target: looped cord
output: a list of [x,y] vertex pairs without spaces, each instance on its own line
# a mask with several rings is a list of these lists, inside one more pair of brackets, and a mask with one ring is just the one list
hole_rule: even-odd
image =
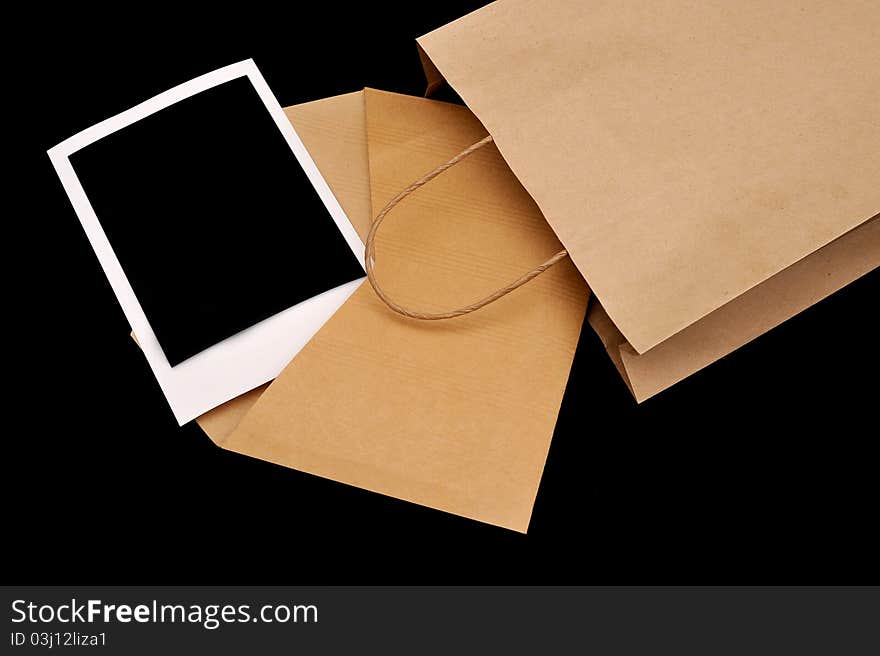
[[368,279],[377,296],[394,312],[413,319],[424,320],[440,320],[452,318],[471,313],[492,303],[527,283],[567,256],[567,250],[560,250],[550,258],[512,282],[489,295],[471,304],[451,311],[436,313],[428,313],[412,310],[401,305],[388,296],[377,280],[374,270],[375,248],[375,239],[379,228],[385,218],[403,199],[479,149],[492,142],[494,138],[490,135],[468,147],[446,162],[440,165],[408,186],[393,198],[377,215],[368,234],[365,246],[365,267]]

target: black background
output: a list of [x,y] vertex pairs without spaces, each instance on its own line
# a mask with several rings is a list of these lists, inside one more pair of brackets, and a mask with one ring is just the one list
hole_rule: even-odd
[[79,8],[54,10],[15,25],[28,45],[17,56],[12,131],[27,143],[14,179],[27,183],[8,225],[25,233],[12,238],[10,297],[17,303],[7,319],[14,333],[11,351],[26,360],[10,370],[4,457],[4,544],[9,577],[19,583],[672,583],[864,583],[878,580],[872,564],[877,503],[878,291],[877,271],[717,363],[637,407],[591,330],[583,333],[527,537],[218,450],[194,424],[178,429],[143,357],[128,336],[129,328],[44,151],[61,140],[173,85],[232,62],[253,56],[283,106],[370,86],[419,95],[425,86],[413,39],[477,6],[462,2],[359,5],[320,2],[299,15],[250,1],[226,12],[211,6],[188,10],[119,10],[100,18]]

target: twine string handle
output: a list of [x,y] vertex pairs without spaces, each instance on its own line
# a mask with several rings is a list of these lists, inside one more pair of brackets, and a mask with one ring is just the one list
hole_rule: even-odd
[[409,185],[388,202],[375,218],[367,237],[365,247],[365,267],[368,279],[377,296],[393,311],[406,317],[421,320],[440,320],[452,318],[471,313],[496,301],[532,280],[568,255],[567,250],[561,250],[544,262],[524,274],[512,282],[481,299],[471,304],[454,310],[437,313],[429,313],[413,310],[401,305],[388,296],[377,280],[374,269],[375,253],[375,240],[380,226],[388,214],[405,198],[450,168],[493,141],[490,135],[466,148],[449,160],[437,167]]

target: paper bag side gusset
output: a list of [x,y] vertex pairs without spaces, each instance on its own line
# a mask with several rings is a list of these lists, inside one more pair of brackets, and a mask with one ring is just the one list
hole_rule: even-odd
[[[526,531],[582,324],[588,292],[573,266],[568,262],[477,313],[446,322],[420,322],[399,317],[382,304],[368,285],[362,286],[267,389],[225,443],[226,448],[324,477],[518,531]],[[509,281],[512,273],[558,249],[558,240],[495,150],[488,148],[452,169],[399,204],[377,242],[376,272],[392,297],[428,311],[462,305]],[[372,208],[375,212],[402,188],[486,133],[466,108],[423,99],[366,90]]]
[[626,0],[616,3],[561,0],[550,4],[517,0],[501,0],[418,39],[420,48],[488,129],[511,168],[536,201],[607,312],[635,350],[643,353],[880,212],[880,79],[879,3],[858,1],[787,3],[709,1],[695,4],[671,0]]
[[730,353],[880,266],[880,218],[876,217],[827,245],[643,354],[637,354],[615,327],[599,302],[591,304],[588,314],[589,323],[602,340],[605,347],[638,402],[642,402]]

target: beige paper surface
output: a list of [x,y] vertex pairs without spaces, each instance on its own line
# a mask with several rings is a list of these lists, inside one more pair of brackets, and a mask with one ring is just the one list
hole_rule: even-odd
[[[526,286],[477,313],[446,322],[417,322],[389,312],[366,283],[355,293],[267,389],[223,444],[226,448],[314,474],[519,531],[526,531],[584,316],[588,290],[570,262],[565,262]],[[377,275],[397,300],[431,311],[461,305],[489,292],[559,249],[559,241],[494,148],[487,147],[410,197],[389,218],[377,242]],[[377,210],[405,185],[486,134],[466,108],[423,99],[366,90],[366,102],[373,211]]]
[[[363,93],[360,91],[289,107],[284,110],[326,181],[361,238],[365,240],[371,221],[370,192]],[[268,385],[263,386],[231,400],[197,418],[197,423],[215,443],[222,444]]]
[[511,168],[536,201],[617,328],[637,352],[642,354],[880,212],[880,6],[876,0],[804,0],[799,2],[650,0],[502,0],[418,39],[421,49],[488,129]]
[[740,347],[867,273],[880,266],[880,218],[876,217],[786,269],[643,354],[639,354],[630,346],[599,303],[592,303],[588,313],[588,320],[603,342],[608,352],[636,399],[640,402],[667,388]]

